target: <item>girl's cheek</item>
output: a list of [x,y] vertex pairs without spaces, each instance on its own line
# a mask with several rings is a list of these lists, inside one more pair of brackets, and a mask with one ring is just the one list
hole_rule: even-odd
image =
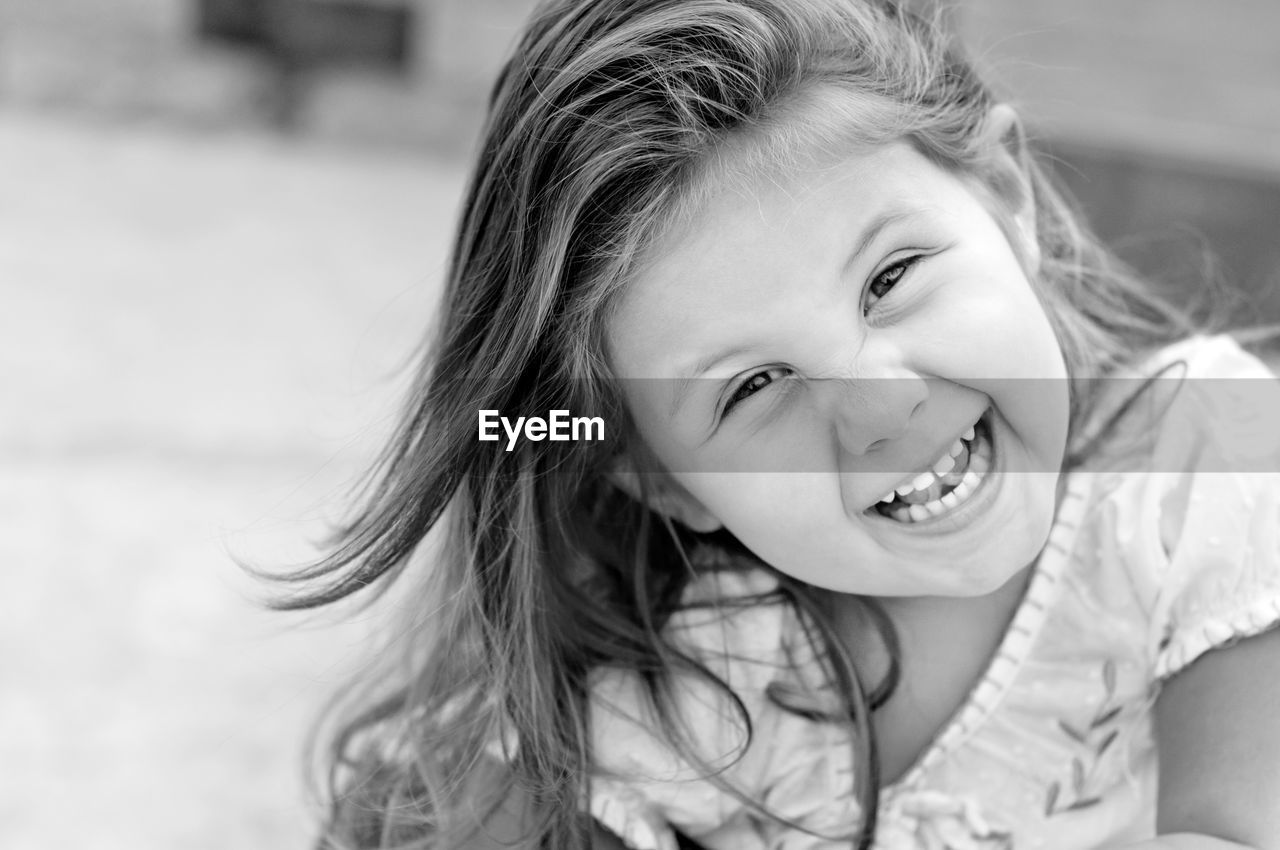
[[745,474],[814,471],[833,468],[834,458],[830,456],[830,440],[823,440],[824,426],[820,413],[802,399],[790,397],[775,404],[772,408],[744,412],[730,424],[722,426],[722,430],[698,456],[699,469],[706,471],[722,471]]
[[960,353],[974,371],[973,377],[1000,376],[1027,378],[1058,378],[1062,370],[1057,341],[1038,301],[1028,286],[1024,290],[1013,286],[986,285],[976,282],[967,289],[966,297],[955,305],[951,315],[953,353]]
[[802,400],[794,400],[788,408],[771,423],[762,441],[764,453],[755,467],[761,471],[775,473],[790,473],[813,472],[834,469],[834,458],[831,454],[830,439],[824,439],[824,434],[830,430],[824,420],[821,412]]
[[802,543],[802,533],[794,526],[796,509],[810,505],[812,497],[809,488],[811,475],[770,472],[730,476],[723,491],[725,522],[730,530],[755,546],[770,551],[759,553],[777,559],[779,550]]

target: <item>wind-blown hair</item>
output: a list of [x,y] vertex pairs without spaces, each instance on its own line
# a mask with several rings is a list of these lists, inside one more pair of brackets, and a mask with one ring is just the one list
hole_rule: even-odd
[[[800,150],[837,150],[903,139],[939,165],[1002,198],[1031,191],[1041,258],[1033,280],[1075,378],[1097,377],[1192,329],[1188,322],[1112,261],[1016,139],[999,142],[1015,151],[1018,175],[982,133],[995,98],[937,27],[884,3],[864,0],[553,0],[536,11],[497,82],[453,249],[441,315],[400,425],[370,478],[357,509],[325,558],[290,577],[301,589],[280,607],[316,607],[397,581],[432,529],[439,527],[426,580],[373,681],[351,690],[329,749],[332,812],[322,846],[458,848],[514,784],[531,800],[528,847],[585,848],[589,837],[580,808],[589,784],[588,675],[603,664],[637,670],[677,744],[680,726],[669,710],[671,672],[712,676],[661,634],[694,570],[687,555],[695,546],[750,559],[728,534],[699,535],[651,513],[607,482],[606,471],[618,455],[641,452],[609,370],[604,329],[610,307],[660,235],[696,210],[700,192],[723,171],[731,144],[780,167]],[[837,721],[855,723],[859,796],[868,820],[850,845],[866,846],[871,839],[879,780],[868,716],[894,682],[866,689],[825,623],[820,595],[782,575],[780,595],[812,621],[846,705]],[[479,409],[527,414],[555,409],[591,412],[611,424],[606,442],[520,441],[512,448],[476,440]],[[1072,392],[1073,428],[1090,412],[1091,384],[1081,381]],[[835,107],[801,123],[795,115],[817,96]],[[493,755],[503,740],[507,767],[492,771]]]

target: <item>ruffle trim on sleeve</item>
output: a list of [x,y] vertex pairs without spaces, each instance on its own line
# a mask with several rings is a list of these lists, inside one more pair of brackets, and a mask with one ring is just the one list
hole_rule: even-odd
[[[753,796],[764,786],[777,720],[765,697],[766,683],[780,672],[785,607],[767,598],[777,589],[777,579],[761,569],[707,571],[686,589],[683,608],[672,616],[664,629],[673,644],[705,667],[738,698],[734,700],[702,675],[680,673],[671,681],[672,715],[677,728],[665,730],[638,674],[622,668],[600,668],[593,673],[591,684],[592,753],[595,766],[591,797],[583,808],[633,850],[676,850],[675,829],[700,840],[715,832],[718,842],[707,846],[764,850],[765,844],[752,842],[750,819],[742,816],[742,801],[703,773],[704,765],[718,772],[726,784]],[[748,728],[756,730],[753,746],[745,746]],[[681,739],[696,752],[688,754],[675,742]]]
[[1008,832],[994,828],[984,817],[976,801],[972,797],[925,790],[895,794],[881,806],[881,826],[878,830],[873,850],[1009,850],[1012,846],[1012,837]]
[[1280,625],[1280,596],[1254,602],[1231,615],[1208,620],[1197,628],[1181,630],[1172,636],[1156,657],[1155,674],[1158,680],[1164,680],[1179,672],[1206,652],[1232,645],[1238,641],[1260,634]]
[[674,832],[653,804],[637,791],[624,784],[604,779],[598,779],[593,782],[589,811],[594,819],[620,839],[631,850],[679,850]]

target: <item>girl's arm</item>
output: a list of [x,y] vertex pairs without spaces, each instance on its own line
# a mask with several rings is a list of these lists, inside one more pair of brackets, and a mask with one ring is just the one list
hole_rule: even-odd
[[1280,628],[1205,654],[1166,683],[1156,705],[1156,732],[1159,757],[1159,795],[1157,825],[1161,838],[1134,846],[1134,850],[1235,850],[1241,846],[1257,850],[1280,850]]

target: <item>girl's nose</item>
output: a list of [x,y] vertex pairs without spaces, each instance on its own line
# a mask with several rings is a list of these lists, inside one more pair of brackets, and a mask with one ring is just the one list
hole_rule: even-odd
[[825,393],[828,397],[830,421],[842,454],[861,458],[902,436],[907,430],[912,419],[928,397],[929,389],[926,380],[915,372],[902,368],[891,368],[870,375],[862,374],[855,378],[826,381]]

